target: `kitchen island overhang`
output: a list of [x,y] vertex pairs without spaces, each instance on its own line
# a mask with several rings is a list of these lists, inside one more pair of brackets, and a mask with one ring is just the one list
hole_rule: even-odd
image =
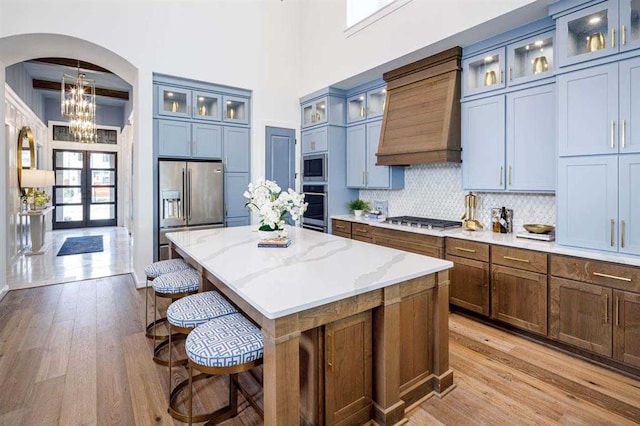
[[[305,421],[330,423],[347,420],[357,422],[371,418],[382,424],[394,424],[403,419],[406,407],[431,394],[443,395],[453,388],[453,377],[448,360],[448,269],[454,266],[451,262],[298,228],[287,228],[293,244],[287,248],[257,248],[258,236],[252,227],[229,228],[168,233],[172,255],[182,257],[202,272],[202,291],[214,286],[262,328],[265,343],[264,374],[264,394],[265,424],[297,424],[301,412]],[[344,409],[333,413],[322,413],[322,395],[334,395],[337,389],[326,389],[333,367],[334,352],[333,330],[336,324],[358,315],[367,318],[365,334],[371,341],[363,362],[371,362],[370,372],[362,372],[362,398]],[[308,379],[302,389],[304,405],[300,408],[300,343],[313,352],[314,371],[321,371]]]

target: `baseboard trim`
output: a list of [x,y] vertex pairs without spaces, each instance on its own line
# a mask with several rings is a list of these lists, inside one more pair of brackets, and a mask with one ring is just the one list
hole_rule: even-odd
[[9,287],[10,286],[6,285],[0,289],[0,301],[2,301],[5,296],[8,292],[9,291]]

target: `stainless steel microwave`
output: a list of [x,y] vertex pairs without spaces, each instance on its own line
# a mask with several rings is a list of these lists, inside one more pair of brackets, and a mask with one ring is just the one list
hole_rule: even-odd
[[303,182],[327,182],[327,169],[328,157],[326,153],[323,154],[303,155],[303,165],[302,169],[303,173]]

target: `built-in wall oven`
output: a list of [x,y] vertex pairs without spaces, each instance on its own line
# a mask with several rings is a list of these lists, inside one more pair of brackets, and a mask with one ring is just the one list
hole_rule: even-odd
[[308,205],[302,219],[302,227],[322,232],[327,232],[328,224],[327,188],[327,185],[303,185],[303,192],[305,197],[305,201]]
[[327,182],[327,153],[320,154],[304,155],[302,160],[303,164],[302,171],[303,169],[303,182]]

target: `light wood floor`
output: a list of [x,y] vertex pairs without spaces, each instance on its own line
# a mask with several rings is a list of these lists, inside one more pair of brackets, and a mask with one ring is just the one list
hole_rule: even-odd
[[[0,304],[0,425],[133,425],[176,424],[166,412],[167,369],[151,362],[151,342],[144,337],[144,291],[137,291],[129,274],[10,292]],[[411,411],[409,425],[521,424],[601,424],[624,425],[640,421],[640,382],[545,347],[477,323],[458,315],[452,315],[450,321],[451,337],[450,341],[451,361],[457,387],[443,399],[431,398]],[[250,425],[260,423],[254,411],[242,400],[240,416],[225,423],[231,425]],[[207,386],[206,399],[224,401],[226,397],[225,385]],[[261,397],[260,390],[250,378],[241,378],[256,396]],[[184,377],[183,369],[177,369],[175,379]],[[201,401],[196,401],[196,410],[202,409]]]

